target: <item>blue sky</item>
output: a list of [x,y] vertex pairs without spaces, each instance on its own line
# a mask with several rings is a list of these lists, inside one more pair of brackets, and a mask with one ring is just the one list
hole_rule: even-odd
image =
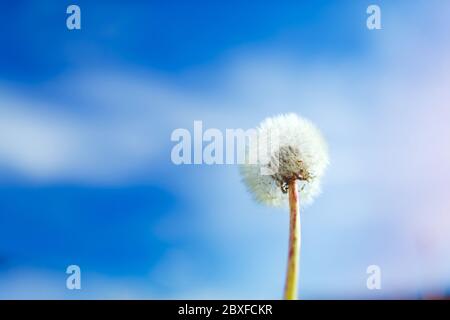
[[[68,33],[64,23],[67,16],[59,16],[71,2],[47,2],[43,4],[20,1],[13,5],[2,7],[2,23],[10,27],[2,29],[2,36],[5,47],[1,52],[5,76],[42,80],[70,69],[108,63],[123,63],[176,74],[195,65],[214,64],[218,57],[240,48],[274,41],[280,48],[315,55],[333,56],[358,54],[363,48],[364,39],[360,36],[366,32],[359,27],[366,17],[358,14],[361,10],[365,11],[366,4],[350,5],[351,1],[338,2],[332,1],[317,1],[313,4],[306,1],[287,1],[281,5],[274,2],[251,2],[228,1],[224,4],[207,1],[193,1],[188,3],[180,1],[170,1],[163,3],[156,1],[131,1],[127,6],[118,1],[76,2],[83,9],[83,32]],[[353,12],[358,19],[347,19]],[[339,28],[333,27],[339,22]],[[18,41],[21,37],[27,41]]]
[[[127,1],[76,1],[82,13],[82,30],[68,31],[65,24],[67,6],[73,2],[49,1],[44,2],[18,1],[0,7],[0,298],[148,298],[281,298],[287,252],[287,213],[255,204],[241,183],[236,166],[175,166],[170,159],[172,131],[179,128],[193,129],[193,120],[202,120],[207,128],[253,128],[265,117],[293,111],[309,118],[322,130],[330,146],[331,162],[320,199],[304,210],[300,297],[305,298],[344,298],[417,297],[446,294],[450,283],[448,194],[450,177],[448,133],[450,68],[448,5],[418,1],[378,2],[382,11],[382,30],[369,31],[366,27],[368,1],[215,2],[207,1]],[[65,268],[72,263],[81,266],[83,290],[71,291],[65,288]],[[382,269],[382,291],[366,290],[366,268],[375,263]]]

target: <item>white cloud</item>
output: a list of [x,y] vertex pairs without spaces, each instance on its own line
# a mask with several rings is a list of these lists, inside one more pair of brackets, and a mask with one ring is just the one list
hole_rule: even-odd
[[94,273],[86,272],[82,267],[81,280],[81,289],[77,290],[69,290],[66,286],[66,280],[68,276],[63,269],[61,272],[54,270],[51,271],[37,268],[15,268],[15,269],[0,273],[0,299],[96,299],[151,299],[155,297],[152,292],[148,284],[141,279],[126,277],[110,277]]

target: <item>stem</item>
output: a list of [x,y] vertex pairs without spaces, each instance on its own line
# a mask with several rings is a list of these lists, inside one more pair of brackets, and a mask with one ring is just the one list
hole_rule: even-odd
[[297,300],[297,289],[299,269],[300,251],[301,244],[300,233],[300,214],[299,199],[298,186],[296,181],[294,178],[289,184],[288,188],[289,196],[290,218],[289,241],[289,249],[287,271],[284,296],[284,299],[289,300]]

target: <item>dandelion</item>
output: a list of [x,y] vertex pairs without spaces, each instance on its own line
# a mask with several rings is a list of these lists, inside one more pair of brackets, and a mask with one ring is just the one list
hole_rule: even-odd
[[[289,243],[287,273],[285,285],[284,298],[290,300],[297,299],[297,288],[300,254],[300,204],[305,205],[310,204],[320,192],[320,181],[329,162],[327,146],[319,130],[309,121],[294,114],[288,114],[265,119],[256,130],[258,136],[248,145],[246,162],[240,169],[244,182],[256,201],[272,206],[285,206],[289,203],[290,215]],[[257,159],[257,161],[248,161],[248,159]]]

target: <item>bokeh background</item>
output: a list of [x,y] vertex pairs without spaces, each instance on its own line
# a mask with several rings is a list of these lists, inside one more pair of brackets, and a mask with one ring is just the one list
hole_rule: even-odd
[[[444,1],[327,1],[51,1],[2,1],[0,5],[0,298],[104,299],[117,298],[156,299],[281,298],[287,257],[288,213],[255,204],[241,182],[236,165],[174,165],[171,161],[171,132],[178,127],[193,130],[193,120],[202,120],[205,128],[252,128],[266,117],[292,111],[311,119],[321,128],[329,143],[332,162],[324,181],[322,196],[303,212],[303,241],[299,297],[324,299],[439,298],[450,296],[450,3]],[[82,30],[69,31],[66,27],[66,7],[74,3],[81,7]],[[66,266],[73,264],[80,265],[82,290],[66,290]],[[367,30],[366,7],[372,3],[381,7],[382,30]],[[381,268],[381,290],[366,289],[366,268],[373,263]]]

